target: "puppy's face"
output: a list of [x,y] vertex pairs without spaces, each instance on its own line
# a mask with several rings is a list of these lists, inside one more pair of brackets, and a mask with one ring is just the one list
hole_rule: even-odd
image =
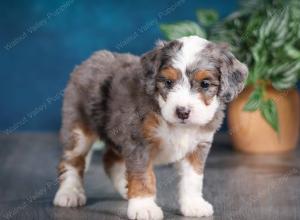
[[210,70],[200,69],[189,72],[183,72],[179,69],[172,66],[162,67],[156,79],[157,94],[156,95],[161,109],[161,113],[165,120],[171,123],[179,123],[186,124],[190,123],[195,124],[205,124],[211,120],[215,113],[219,105],[219,101],[217,97],[217,93],[219,85],[218,77],[216,73]]
[[171,124],[187,124],[204,125],[212,120],[221,102],[229,102],[242,90],[247,73],[247,67],[241,63],[224,47],[195,36],[186,37],[166,43],[162,43],[153,50],[142,57],[142,62],[146,72],[146,89],[149,94],[154,95],[160,107],[162,117]]

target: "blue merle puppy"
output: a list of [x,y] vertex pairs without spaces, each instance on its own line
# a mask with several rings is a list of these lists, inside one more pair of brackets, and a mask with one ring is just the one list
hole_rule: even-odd
[[64,152],[59,168],[60,186],[53,201],[55,205],[65,207],[75,207],[83,205],[87,202],[83,185],[83,178],[87,156],[91,148],[92,143],[98,138],[106,142],[106,150],[103,157],[104,168],[116,189],[128,202],[127,214],[129,219],[163,219],[162,209],[155,203],[156,191],[156,181],[153,169],[154,165],[175,163],[180,177],[178,194],[180,209],[183,215],[195,217],[209,216],[213,214],[213,206],[202,197],[203,173],[204,165],[212,143],[214,134],[221,124],[224,116],[225,104],[234,99],[243,89],[248,70],[246,66],[235,58],[224,45],[216,44],[196,36],[190,36],[167,42],[159,42],[153,50],[139,57],[129,54],[121,54],[104,51],[97,52],[90,58],[74,70],[65,91],[63,107],[63,119],[61,131],[61,140],[64,147]]

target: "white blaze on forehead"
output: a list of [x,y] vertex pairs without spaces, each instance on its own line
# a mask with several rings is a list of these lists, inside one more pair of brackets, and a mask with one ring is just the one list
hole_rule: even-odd
[[177,40],[182,43],[182,47],[181,48],[178,52],[173,59],[173,63],[172,63],[174,67],[180,69],[183,74],[186,72],[186,67],[194,61],[195,61],[196,56],[208,43],[209,42],[205,39],[201,38],[197,36],[191,36],[187,37],[183,37]]

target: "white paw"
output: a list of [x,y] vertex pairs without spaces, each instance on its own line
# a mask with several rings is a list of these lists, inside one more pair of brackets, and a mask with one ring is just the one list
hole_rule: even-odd
[[201,197],[190,197],[181,201],[180,208],[183,215],[189,217],[205,217],[213,215],[213,208],[211,204],[206,201]]
[[163,213],[160,207],[156,205],[153,198],[151,197],[147,197],[149,198],[138,198],[130,199],[129,201],[127,213],[129,219],[144,220],[159,220],[163,219]]
[[85,205],[86,201],[86,197],[83,189],[79,189],[74,187],[75,188],[61,188],[58,190],[56,194],[53,202],[55,206],[66,207],[76,207]]

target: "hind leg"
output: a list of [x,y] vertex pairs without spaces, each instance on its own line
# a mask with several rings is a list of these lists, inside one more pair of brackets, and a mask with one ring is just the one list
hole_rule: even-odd
[[62,139],[64,146],[64,152],[63,157],[58,167],[58,170],[60,185],[54,199],[54,205],[64,207],[76,207],[80,206],[85,205],[86,199],[85,192],[83,186],[83,178],[85,167],[86,157],[92,145],[96,138],[96,136],[86,125],[77,123],[76,125],[65,127],[67,126],[63,126],[61,133]]
[[111,180],[115,189],[117,190],[124,199],[127,199],[127,186],[126,171],[124,159],[116,152],[111,148],[108,148],[104,154],[103,158],[104,170]]

